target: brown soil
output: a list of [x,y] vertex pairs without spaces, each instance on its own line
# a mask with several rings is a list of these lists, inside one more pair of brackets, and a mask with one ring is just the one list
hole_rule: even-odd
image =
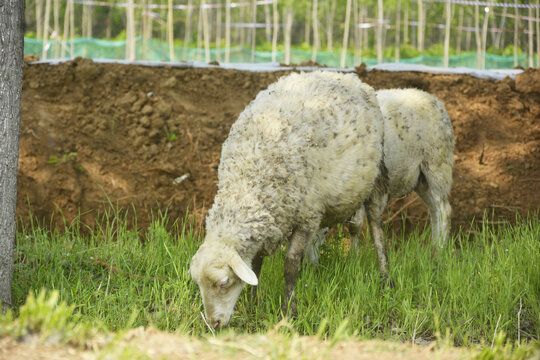
[[[54,213],[53,223],[62,224],[62,217],[69,223],[80,214],[85,224],[95,224],[97,213],[114,205],[124,209],[136,209],[139,226],[146,226],[156,209],[167,209],[170,219],[184,218],[187,208],[201,222],[215,195],[220,148],[237,116],[258,92],[288,72],[258,73],[215,68],[203,69],[141,66],[114,64],[97,64],[85,58],[57,65],[25,64],[24,71],[17,216],[28,222],[29,208],[36,217],[48,223]],[[454,183],[451,198],[454,226],[466,225],[486,212],[494,214],[494,220],[513,219],[516,211],[525,214],[540,208],[540,86],[537,81],[540,70],[526,71],[515,80],[490,81],[463,75],[436,75],[408,72],[365,71],[358,68],[360,78],[376,88],[414,87],[426,90],[444,100],[454,125],[456,141]],[[405,206],[407,210],[407,224],[416,224],[428,218],[422,202],[412,195],[392,202],[390,216]],[[391,216],[391,222],[400,227],[400,216]],[[173,181],[187,173],[188,178],[178,184]]]

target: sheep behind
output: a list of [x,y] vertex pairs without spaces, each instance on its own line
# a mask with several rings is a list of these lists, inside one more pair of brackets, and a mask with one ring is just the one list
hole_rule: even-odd
[[[384,164],[388,172],[389,196],[395,198],[403,196],[415,191],[427,206],[431,220],[433,245],[440,248],[445,245],[449,237],[451,216],[451,207],[448,199],[452,183],[454,140],[452,124],[442,101],[423,91],[415,89],[392,89],[376,91],[377,98],[384,120]],[[359,231],[363,225],[365,209],[363,207],[350,219],[352,238],[351,248],[357,249]],[[324,232],[320,232],[306,251],[306,257],[313,263],[318,262],[318,249],[324,238]]]

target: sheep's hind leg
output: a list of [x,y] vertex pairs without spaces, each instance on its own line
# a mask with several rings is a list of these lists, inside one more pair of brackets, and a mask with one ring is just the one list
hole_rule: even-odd
[[313,235],[312,231],[304,229],[296,229],[292,235],[291,241],[286,255],[284,261],[285,292],[285,296],[283,300],[282,309],[283,314],[288,317],[295,317],[297,313],[295,294],[295,289],[297,276],[305,249],[312,239]]
[[389,281],[388,263],[385,240],[384,233],[382,227],[382,216],[387,205],[389,197],[389,195],[380,182],[376,186],[370,198],[366,204],[366,208],[369,225],[372,238],[373,238],[378,258],[380,272],[383,279],[384,280],[391,285]]
[[431,219],[432,237],[432,245],[438,249],[443,248],[446,244],[449,236],[451,217],[451,207],[449,203],[448,196],[441,191],[437,191],[432,185],[431,187],[423,174],[422,174],[415,190],[417,193],[427,206]]

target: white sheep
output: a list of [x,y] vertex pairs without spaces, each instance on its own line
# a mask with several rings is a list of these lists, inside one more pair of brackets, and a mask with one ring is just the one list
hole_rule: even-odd
[[[192,259],[190,269],[191,276],[200,288],[206,316],[212,326],[225,326],[229,321],[240,292],[246,283],[256,286],[263,256],[271,254],[288,240],[289,246],[284,262],[285,290],[283,309],[285,314],[294,315],[296,311],[294,291],[297,273],[305,247],[319,229],[346,220],[355,213],[371,194],[377,193],[374,187],[382,159],[382,140],[383,120],[373,89],[360,81],[356,75],[317,71],[309,73],[287,75],[258,94],[239,116],[223,145],[218,174],[218,191],[206,221],[206,239]],[[381,261],[381,270],[384,277],[388,274],[383,242],[381,237],[376,239]]]
[[[390,197],[397,198],[415,191],[427,206],[431,220],[433,245],[442,248],[446,243],[449,236],[451,216],[451,207],[448,200],[452,183],[454,140],[452,124],[444,105],[439,99],[423,91],[415,89],[378,90],[376,94],[384,120],[384,162],[388,175]],[[359,233],[364,221],[364,210],[362,206],[350,221],[352,234],[351,249],[357,249]],[[313,263],[318,263],[318,249],[324,238],[325,231],[321,231],[306,250],[306,258]]]

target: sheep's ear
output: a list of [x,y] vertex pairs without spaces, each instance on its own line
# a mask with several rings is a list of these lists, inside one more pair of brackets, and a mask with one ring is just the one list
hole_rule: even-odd
[[257,277],[250,267],[246,264],[240,256],[235,252],[235,254],[232,258],[229,265],[235,273],[240,279],[248,284],[255,286],[259,285]]

